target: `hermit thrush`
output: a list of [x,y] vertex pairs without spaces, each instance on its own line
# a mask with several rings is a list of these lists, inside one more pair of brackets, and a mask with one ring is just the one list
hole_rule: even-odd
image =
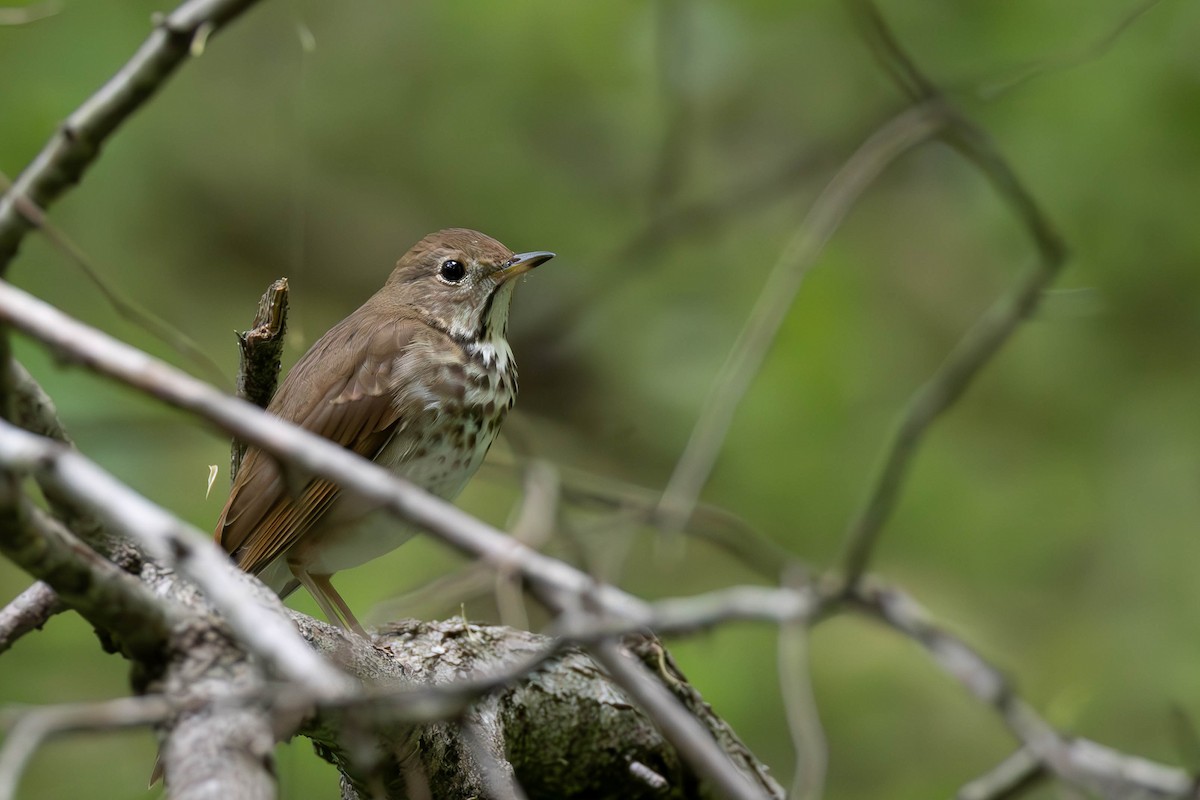
[[[469,229],[448,229],[426,236],[402,257],[383,288],[319,339],[290,371],[267,411],[330,439],[447,500],[455,497],[480,465],[517,393],[517,373],[506,335],[509,308],[516,277],[554,257],[549,251],[515,254],[494,239]],[[249,448],[215,530],[216,539],[242,569],[258,576],[283,598],[304,585],[331,621],[362,633],[361,627],[330,581],[331,575],[389,552],[410,538],[415,530],[323,478],[294,478],[271,455]]]

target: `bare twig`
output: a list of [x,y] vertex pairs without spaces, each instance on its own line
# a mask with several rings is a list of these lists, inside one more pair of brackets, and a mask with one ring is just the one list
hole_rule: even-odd
[[866,499],[848,529],[846,536],[845,570],[847,583],[854,583],[864,574],[883,526],[894,509],[901,489],[926,430],[932,422],[962,396],[972,381],[1031,312],[1041,292],[1055,273],[1039,269],[1028,274],[1007,294],[998,300],[967,333],[936,372],[909,401],[887,448],[883,463],[872,483]]
[[1110,30],[1097,40],[1073,51],[1050,56],[1016,68],[1008,77],[983,84],[977,90],[978,95],[985,99],[993,99],[1034,79],[1082,65],[1101,57],[1113,47],[1124,33],[1136,23],[1140,18],[1159,4],[1161,0],[1141,0],[1124,14]]
[[[775,582],[786,572],[797,568],[798,558],[733,512],[708,503],[697,503],[683,529],[684,533],[718,547],[770,581]],[[663,493],[609,476],[555,464],[562,484],[563,499],[582,508],[628,512],[635,521],[647,524],[652,523]]]
[[199,368],[209,379],[224,384],[228,380],[218,365],[189,337],[176,327],[113,288],[83,250],[64,233],[51,223],[43,210],[25,196],[11,193],[12,185],[6,175],[0,172],[0,191],[12,194],[14,206],[32,226],[36,228],[62,253],[79,268],[119,316],[163,342]]
[[126,728],[147,726],[161,722],[175,710],[162,696],[144,696],[118,699],[96,703],[44,707],[23,711],[10,726],[0,753],[0,800],[10,800],[16,796],[16,790],[21,776],[30,759],[45,740],[54,735],[85,731],[108,731]]
[[767,621],[779,624],[810,624],[819,619],[829,607],[829,592],[813,586],[793,589],[752,586],[734,586],[692,596],[659,600],[648,604],[644,614],[637,617],[599,616],[586,610],[568,609],[561,611],[548,631],[571,642],[593,643],[602,639],[648,629],[663,634],[687,634],[732,621]]
[[0,610],[0,654],[12,647],[15,642],[25,634],[42,627],[50,618],[66,609],[66,607],[51,587],[42,581],[34,583]]
[[519,513],[511,528],[513,537],[536,548],[544,545],[553,535],[557,525],[562,488],[558,468],[544,460],[533,460],[525,466],[524,487]]
[[1040,261],[988,310],[960,341],[936,373],[915,394],[906,407],[863,504],[848,527],[844,561],[847,584],[854,584],[865,572],[882,529],[893,509],[928,425],[962,396],[968,386],[1025,319],[1031,315],[1044,289],[1054,280],[1066,259],[1066,249],[1047,217],[983,130],[944,103],[937,87],[922,74],[899,44],[871,0],[847,0],[861,22],[863,33],[873,54],[900,89],[915,103],[943,103],[946,124],[938,135],[978,167],[1026,227],[1037,249]]
[[[547,462],[537,460],[530,463],[526,471],[519,515],[511,527],[513,538],[539,551],[552,537],[556,529],[560,511],[561,487],[557,470]],[[512,568],[502,568],[495,570],[494,585],[495,598],[501,621],[505,624],[524,629],[529,627],[519,572]]]
[[789,800],[819,800],[823,795],[828,762],[828,747],[813,688],[809,652],[809,626],[799,623],[781,624],[779,632],[778,659],[781,694],[795,753],[795,771],[791,788],[788,794]]
[[[237,396],[265,409],[274,395],[281,366],[281,358],[286,332],[289,287],[286,277],[273,282],[260,299],[256,315],[250,329],[238,334],[239,352],[239,364],[236,383]],[[247,447],[245,442],[234,437],[231,447],[230,481],[236,478]]]
[[904,111],[873,134],[844,165],[815,202],[794,238],[790,241],[773,268],[755,306],[716,379],[659,504],[659,520],[667,530],[679,530],[690,515],[709,476],[737,408],[762,363],[804,280],[823,248],[862,193],[870,186],[884,169],[911,148],[935,135],[945,122],[938,104],[925,104]]
[[[924,648],[935,663],[966,688],[975,698],[997,710],[1012,732],[1036,758],[1060,779],[1106,796],[1184,798],[1200,798],[1185,771],[1118,752],[1100,744],[1059,734],[1014,693],[1006,678],[963,641],[935,625],[916,601],[899,589],[862,582],[847,596],[838,580],[829,579],[816,586],[801,585],[791,588],[735,587],[703,595],[659,601],[650,605],[648,616],[639,621],[610,622],[578,609],[559,615],[552,630],[560,646],[567,641],[596,645],[644,626],[662,632],[684,633],[735,619],[767,620],[800,629],[839,610],[852,610],[883,622]],[[376,708],[396,701],[408,720],[417,709],[431,710],[440,719],[461,709],[473,699],[542,664],[551,654],[550,650],[514,664],[509,671],[439,688],[437,698],[402,695],[368,701]],[[655,719],[661,721],[656,707],[646,706]],[[999,769],[991,782],[1000,782]],[[787,666],[795,666],[789,655]]]
[[16,26],[28,24],[58,14],[62,8],[60,0],[45,0],[43,2],[15,8],[9,7],[0,8],[0,26]]
[[[698,502],[681,530],[689,536],[709,543],[732,555],[748,567],[774,582],[786,572],[797,567],[798,560],[796,556],[731,511],[709,503]],[[555,468],[561,480],[561,490],[564,501],[584,509],[593,509],[627,514],[629,519],[648,525],[654,522],[656,510],[661,499],[661,492],[610,476],[555,464]],[[484,463],[484,469],[515,471],[519,468],[517,464],[498,460]]]
[[[82,543],[57,520],[32,505],[27,497],[15,489],[15,482],[6,482],[3,500],[0,504],[0,552],[31,575],[49,584],[63,603],[77,610],[93,624],[111,633],[127,653],[135,657],[154,658],[160,655],[167,638],[172,612],[169,604],[156,597],[139,581]],[[49,442],[13,427],[8,423],[0,422],[0,432],[11,431],[35,441]],[[0,455],[0,463],[10,471],[14,467]],[[54,447],[66,448],[55,442]]]
[[[437,577],[380,604],[371,610],[370,617],[378,620],[393,619],[399,616],[421,617],[425,613],[442,613],[446,609],[458,609],[461,604],[488,594],[493,594],[501,621],[505,624],[521,629],[529,628],[520,573],[511,567],[475,561],[454,572]],[[535,460],[527,464],[524,473],[524,489],[515,521],[508,527],[513,538],[535,550],[541,550],[556,532],[561,491],[558,468],[548,462]]]
[[[437,613],[493,592],[502,623],[522,629],[529,629],[520,575],[509,568],[496,569],[486,563],[475,561],[452,573],[434,578],[409,591],[389,599],[372,609],[370,616],[375,619],[393,619],[399,616],[421,617],[424,612]],[[524,472],[524,490],[516,519],[509,527],[513,538],[539,551],[555,533],[561,489],[558,467],[536,459],[528,464]]]
[[[69,446],[74,446],[59,417],[54,402],[18,361],[10,360],[10,375],[9,382],[13,395],[13,421],[27,431],[59,441]],[[53,513],[80,539],[96,551],[127,568],[130,561],[136,561],[136,551],[132,544],[111,535],[97,517],[71,497],[56,492],[52,486],[39,485]]]
[[1045,767],[1027,748],[1021,747],[989,772],[974,779],[961,787],[955,796],[955,800],[1012,800],[1037,785],[1046,775]]
[[[524,550],[510,540],[466,515],[442,517],[442,505],[421,500],[422,495],[386,475],[378,477],[376,468],[351,457],[341,462],[345,454],[326,441],[307,436],[247,405],[223,397],[199,383],[74,322],[11,287],[0,285],[0,317],[51,342],[54,346],[179,405],[210,415],[269,451],[298,460],[303,467],[346,483],[402,512],[415,509],[453,543],[496,564],[515,564],[527,578],[576,597],[588,596],[596,606],[621,619],[671,629],[738,618],[763,618],[793,621],[809,618],[820,606],[819,599],[796,590],[769,590],[747,587],[693,599],[647,605],[608,587],[594,587],[590,579],[569,567]],[[1063,752],[1063,739],[1038,721],[1032,723],[1023,703],[1007,718],[1023,741],[1051,742],[1055,753]],[[69,453],[53,453],[40,446],[23,451],[23,462],[43,470],[71,464],[68,474],[82,476],[76,463],[82,459]],[[89,479],[71,481],[110,504],[122,498],[106,482],[88,489]],[[1157,765],[1147,766],[1152,782],[1166,785],[1178,777],[1175,771]],[[1127,766],[1126,758],[1089,744],[1085,755],[1104,753],[1103,764]],[[929,645],[932,653],[960,665],[963,649]],[[985,681],[976,691],[982,699],[995,696],[998,687]],[[27,435],[12,430],[0,438],[0,443]],[[138,513],[139,520],[155,520],[163,512],[156,510],[152,514]],[[463,516],[467,521],[460,530],[456,525]],[[230,566],[214,552],[224,569]],[[899,619],[892,609],[886,619]],[[1149,762],[1132,761],[1139,768]],[[194,553],[203,550],[196,541]],[[1071,749],[1083,746],[1070,742]]]
[[1067,250],[1060,236],[1028,190],[992,142],[985,131],[948,104],[940,91],[917,67],[912,59],[902,48],[871,0],[846,0],[859,19],[863,36],[872,53],[897,85],[915,104],[937,103],[945,115],[945,124],[939,133],[941,138],[979,168],[1001,198],[1011,206],[1015,215],[1023,222],[1034,243],[1046,271],[1056,272],[1066,259]]
[[963,641],[937,626],[915,599],[894,587],[872,586],[864,581],[855,587],[849,601],[852,607],[881,621],[920,645],[937,665],[958,682],[976,699],[994,709],[1027,751],[1050,772],[1063,781],[1103,797],[1176,798],[1199,798],[1200,789],[1186,771],[1120,752],[1086,739],[1067,737],[1054,729],[1015,693],[1007,678]]
[[62,442],[69,445],[73,444],[60,419],[53,401],[49,396],[20,363],[11,359],[9,365],[10,373],[9,384],[13,392],[13,422],[33,433]]
[[0,275],[4,274],[21,241],[32,225],[20,207],[17,198],[26,198],[37,208],[46,209],[69,187],[79,181],[85,169],[95,160],[102,144],[128,117],[154,95],[172,73],[189,57],[192,42],[202,30],[209,37],[252,5],[255,0],[188,0],[161,19],[138,51],[122,69],[72,114],[0,201]]

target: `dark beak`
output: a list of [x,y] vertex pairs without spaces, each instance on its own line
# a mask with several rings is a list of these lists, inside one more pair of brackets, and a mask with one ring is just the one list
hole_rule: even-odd
[[555,257],[555,253],[544,251],[533,251],[514,255],[498,272],[502,280],[508,280],[531,270]]

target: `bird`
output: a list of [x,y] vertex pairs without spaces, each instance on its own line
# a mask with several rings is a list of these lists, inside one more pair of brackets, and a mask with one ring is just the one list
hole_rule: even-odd
[[[382,288],[319,339],[293,367],[267,407],[267,412],[329,439],[448,501],[458,495],[481,463],[517,396],[517,369],[507,338],[510,305],[517,278],[554,257],[554,252],[536,251],[515,254],[495,239],[473,230],[452,227],[426,236],[401,257]],[[332,575],[393,551],[416,533],[416,529],[389,515],[377,504],[344,491],[325,478],[301,475],[258,448],[249,447],[213,533],[216,540],[241,569],[257,576],[283,599],[303,585],[332,623],[366,637],[365,631],[330,581]]]

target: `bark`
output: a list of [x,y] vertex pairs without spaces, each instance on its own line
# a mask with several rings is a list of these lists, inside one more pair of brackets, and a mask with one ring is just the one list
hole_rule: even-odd
[[[349,723],[341,713],[320,712],[300,729],[317,744],[318,752],[342,769],[348,785],[364,797],[382,793],[391,798],[483,798],[499,796],[495,782],[511,775],[529,798],[702,798],[716,796],[686,765],[651,720],[593,659],[575,647],[556,653],[554,639],[518,630],[449,620],[440,622],[403,621],[390,624],[377,635],[374,652],[346,664],[377,689],[425,689],[431,710],[441,712],[454,694],[484,676],[502,675],[533,661],[542,661],[533,672],[498,687],[448,721],[392,726],[377,733],[376,745],[368,759],[354,753],[352,728],[368,721],[363,716]],[[723,746],[749,752],[705,705],[709,730],[724,737]],[[670,680],[698,701],[698,696],[677,671]],[[324,625],[301,625],[307,639],[321,638]],[[775,796],[783,795],[771,779],[763,777]],[[386,700],[374,712],[385,714]]]

